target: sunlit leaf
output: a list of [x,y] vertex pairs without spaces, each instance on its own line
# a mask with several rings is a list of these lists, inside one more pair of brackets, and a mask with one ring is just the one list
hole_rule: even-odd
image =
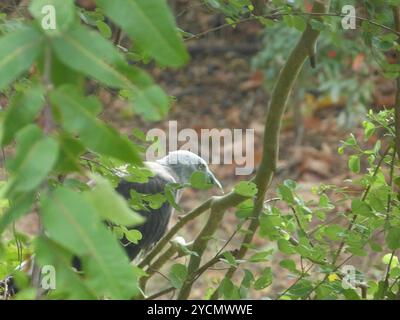
[[22,29],[6,35],[0,38],[0,91],[6,88],[8,85],[25,71],[27,71],[36,58],[39,56],[42,46],[42,35],[37,30],[32,27],[25,27]]
[[21,93],[17,93],[11,98],[10,105],[7,109],[1,130],[1,144],[6,145],[11,142],[17,132],[26,125],[31,124],[41,109],[44,105],[44,92],[42,87],[38,86],[34,86]]
[[117,299],[125,299],[132,298],[137,292],[137,278],[128,260],[121,247],[110,231],[107,230],[95,208],[88,202],[82,194],[76,193],[64,187],[59,187],[48,196],[43,199],[41,205],[41,214],[44,226],[49,237],[82,259],[88,286],[100,296],[102,295]]
[[93,114],[93,107],[96,111],[100,106],[99,102],[95,103],[94,99],[81,96],[70,86],[62,86],[51,93],[50,97],[52,102],[58,107],[61,112],[62,118],[62,123],[65,129],[72,133],[78,133],[82,142],[90,149],[101,154],[111,156],[130,163],[141,164],[141,159],[133,143],[127,138],[121,135],[115,130],[94,117]]
[[52,18],[51,14],[54,7],[55,21],[55,29],[49,28],[43,28],[44,31],[49,34],[57,34],[62,32],[68,29],[68,28],[73,22],[75,18],[75,8],[73,0],[65,0],[61,1],[57,0],[33,0],[29,7],[29,11],[38,22],[43,27],[42,23],[45,22]]
[[114,190],[109,181],[99,175],[95,175],[93,178],[96,185],[92,190],[84,192],[86,197],[97,210],[101,217],[116,224],[133,226],[141,223],[145,220],[141,216],[133,211],[129,208],[125,199]]
[[135,42],[135,44],[152,56],[161,64],[169,66],[180,66],[187,62],[188,56],[182,42],[179,38],[172,14],[164,0],[116,0],[112,1],[102,0],[96,0],[97,3],[111,19],[125,31]]

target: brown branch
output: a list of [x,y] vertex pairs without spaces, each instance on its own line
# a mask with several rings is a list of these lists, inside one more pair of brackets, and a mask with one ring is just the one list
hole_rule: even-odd
[[[275,86],[273,90],[264,131],[264,145],[263,154],[259,170],[255,178],[255,182],[258,188],[258,191],[253,210],[251,222],[238,253],[238,259],[242,259],[248,251],[248,244],[252,242],[253,237],[259,225],[259,221],[258,217],[262,213],[265,194],[269,186],[275,172],[279,149],[279,138],[280,128],[284,113],[290,93],[306,59],[309,57],[310,48],[314,48],[317,39],[319,35],[319,31],[315,30],[308,24],[300,39],[290,55],[279,75]],[[313,8],[313,13],[325,12],[329,6],[329,1],[315,1]],[[224,277],[231,278],[236,271],[236,267],[231,267]],[[216,289],[212,298],[217,298],[218,294]]]

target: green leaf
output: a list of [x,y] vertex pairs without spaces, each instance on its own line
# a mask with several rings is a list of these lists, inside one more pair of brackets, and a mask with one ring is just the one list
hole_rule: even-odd
[[158,194],[148,194],[143,196],[143,198],[148,204],[151,209],[158,209],[167,201],[166,197],[162,194],[160,193],[156,193]]
[[283,268],[284,268],[290,271],[295,274],[297,274],[301,273],[296,267],[296,263],[291,259],[285,259],[281,261],[280,261],[279,265]]
[[351,207],[353,214],[370,217],[373,216],[372,210],[370,206],[365,202],[359,199],[353,199],[351,205]]
[[370,241],[369,244],[372,250],[376,252],[381,252],[383,251],[382,247],[379,243],[372,241]]
[[94,175],[93,179],[96,184],[93,189],[84,193],[86,197],[102,218],[110,221],[118,225],[134,226],[144,222],[144,218],[142,216],[130,209],[125,199],[114,190],[108,180],[98,175]]
[[50,94],[50,98],[53,104],[60,109],[62,117],[62,124],[66,130],[73,134],[78,133],[82,141],[86,146],[94,151],[104,155],[108,155],[129,163],[141,164],[141,159],[133,143],[127,138],[121,135],[114,129],[108,126],[93,116],[93,109],[97,110],[99,107],[95,106],[100,102],[94,102],[93,99],[81,96],[73,87],[66,85],[57,89]]
[[0,38],[0,68],[1,72],[0,77],[0,91],[4,89],[13,81],[25,71],[28,70],[31,65],[41,52],[42,44],[42,35],[35,29],[31,27],[24,27],[24,28],[4,36]]
[[295,253],[295,250],[292,244],[287,240],[283,239],[279,239],[277,244],[280,251],[287,254],[291,254]]
[[249,261],[252,262],[256,263],[257,262],[263,262],[268,261],[270,256],[271,256],[274,251],[273,249],[270,250],[258,252],[253,255],[249,258]]
[[25,193],[25,192],[17,195],[12,198],[11,205],[9,209],[1,216],[0,221],[0,236],[6,227],[14,221],[30,211],[35,199],[35,193]]
[[269,267],[267,267],[263,272],[262,276],[256,280],[254,284],[254,288],[257,290],[261,290],[266,288],[270,285],[272,284],[272,269]]
[[322,31],[326,28],[325,27],[323,23],[322,22],[315,19],[311,19],[309,22],[313,30]]
[[99,7],[103,9],[104,13],[108,16],[128,34],[134,40],[136,45],[153,57],[162,65],[171,66],[180,66],[187,62],[189,57],[177,32],[173,17],[165,1],[155,0],[116,0],[112,1],[102,0],[96,0]]
[[390,267],[393,268],[397,267],[399,264],[399,260],[397,256],[393,255],[393,258],[391,253],[390,253],[383,256],[382,261],[385,265],[389,265],[390,262]]
[[355,246],[350,246],[345,250],[357,256],[363,257],[368,255],[367,251],[366,251],[362,248]]
[[296,297],[297,298],[302,297],[308,294],[309,294],[310,290],[313,289],[314,284],[310,281],[305,279],[303,279],[299,281],[290,288],[287,294],[287,295]]
[[345,295],[346,300],[361,300],[361,299],[358,293],[353,289],[349,288],[350,289],[344,289],[343,292],[344,297]]
[[71,253],[66,250],[49,239],[42,236],[35,240],[35,252],[38,263],[42,266],[47,265],[52,265],[56,271],[56,285],[55,292],[63,295],[63,299],[78,299],[82,300],[93,299],[97,299],[96,294],[88,285],[78,273],[74,272],[70,265],[73,258]]
[[125,176],[124,179],[125,180],[129,182],[143,183],[147,183],[149,179],[149,178],[154,176],[154,172],[152,172],[149,168],[145,167],[137,167],[132,165],[128,165],[126,168],[129,174],[130,175]]
[[324,235],[326,235],[330,240],[335,241],[339,240],[339,239],[343,238],[345,230],[340,226],[336,224],[332,224],[327,226],[324,228]]
[[233,266],[237,266],[237,263],[235,258],[230,251],[227,251],[223,253],[224,257],[228,263],[229,265]]
[[225,297],[226,298],[230,298],[232,295],[233,290],[234,292],[234,285],[230,279],[225,277],[221,282],[218,289],[221,295]]
[[326,194],[322,194],[320,197],[319,203],[319,207],[322,208],[330,210],[334,209],[335,207],[330,201],[327,195]]
[[133,297],[138,291],[136,275],[129,262],[120,245],[110,231],[107,230],[95,208],[88,202],[84,196],[64,187],[58,187],[48,196],[41,200],[41,214],[43,223],[47,234],[51,239],[81,258],[83,262],[83,267],[87,280],[88,286],[100,296],[104,296],[116,299],[128,299]]
[[35,189],[48,175],[57,161],[59,149],[58,143],[52,138],[43,136],[39,128],[35,125],[30,125],[21,131],[17,136],[18,147],[16,157],[11,161],[10,161],[8,166],[12,173],[11,187],[14,191],[27,192]]
[[171,268],[169,275],[169,277],[173,286],[178,289],[181,288],[188,274],[188,271],[186,266],[182,264],[174,264]]
[[179,212],[182,212],[182,209],[176,201],[175,196],[177,188],[176,185],[172,184],[167,184],[164,189],[165,193],[165,196],[167,200],[172,207]]
[[157,85],[150,85],[139,90],[132,98],[134,110],[146,120],[151,121],[156,121],[160,120],[166,116],[169,110],[169,101],[163,90]]
[[246,181],[242,181],[235,185],[234,190],[235,193],[245,197],[252,197],[256,195],[258,191],[257,186],[252,182]]
[[124,233],[126,237],[130,242],[134,244],[138,244],[139,242],[142,238],[142,233],[139,231],[135,229],[131,229],[133,230],[129,230]]
[[67,30],[71,25],[74,21],[75,17],[75,8],[73,0],[65,0],[61,1],[57,0],[33,0],[29,6],[29,10],[33,17],[38,21],[39,25],[43,26],[42,21],[46,22],[49,13],[47,10],[43,12],[43,8],[46,6],[52,6],[54,9],[56,24],[55,29],[43,29],[46,33],[51,34],[58,34],[63,32]]
[[368,140],[375,132],[376,128],[374,124],[368,121],[364,121],[363,123],[365,139]]
[[360,171],[360,157],[357,155],[351,155],[349,159],[348,166],[351,171],[355,173],[359,173]]
[[237,210],[236,210],[235,214],[238,218],[243,219],[250,217],[253,211],[254,204],[252,199],[246,199],[246,200],[236,206]]
[[400,227],[393,227],[391,228],[390,228],[388,233],[386,237],[386,242],[390,250],[395,250],[400,248]]
[[243,270],[245,274],[242,281],[241,286],[246,288],[250,288],[250,286],[254,279],[254,277],[251,271],[247,269],[245,269]]
[[[391,269],[390,272],[390,277],[394,279],[400,277],[400,269],[399,267],[395,267]],[[398,262],[397,260],[397,264],[398,266]]]
[[169,99],[159,86],[155,85],[150,77],[144,72],[137,68],[128,65],[121,54],[116,50],[112,44],[97,33],[80,26],[78,26],[59,37],[52,38],[52,45],[57,55],[61,62],[73,69],[97,80],[110,87],[125,89],[129,89],[132,93],[132,98],[135,110],[146,119],[152,121],[161,119],[169,111]]
[[199,171],[197,171],[193,173],[190,178],[190,183],[193,188],[200,189],[210,189],[213,185],[205,172]]
[[304,32],[306,30],[307,24],[306,20],[303,17],[299,16],[292,16],[292,23],[295,28],[301,32]]
[[282,185],[278,186],[278,193],[281,198],[281,199],[290,204],[294,204],[295,203],[294,196],[292,190],[292,189],[285,185]]
[[104,21],[98,20],[96,22],[96,26],[104,38],[109,39],[110,39],[112,35],[112,31],[110,27]]
[[124,75],[117,70],[116,64],[124,64],[123,56],[114,48],[112,44],[97,33],[89,30],[81,26],[75,26],[69,32],[64,33],[60,36],[52,38],[52,45],[58,58],[66,65],[77,71],[81,72],[98,80],[109,86],[120,88],[131,86],[130,80]]
[[87,150],[80,141],[74,137],[65,132],[63,132],[58,135],[58,141],[60,148],[60,155],[56,165],[55,170],[62,174],[77,171],[81,169],[79,162],[80,156]]
[[19,130],[25,126],[32,123],[37,115],[44,105],[44,92],[42,87],[38,86],[34,86],[23,92],[15,94],[12,98],[9,106],[6,111],[1,132],[1,145],[5,145],[9,144]]
[[268,236],[271,240],[275,240],[279,238],[281,238],[280,234],[278,230],[278,227],[280,227],[282,223],[282,219],[280,216],[281,213],[278,208],[274,207],[272,209],[272,214],[265,214],[261,215],[260,220],[260,235],[263,237]]

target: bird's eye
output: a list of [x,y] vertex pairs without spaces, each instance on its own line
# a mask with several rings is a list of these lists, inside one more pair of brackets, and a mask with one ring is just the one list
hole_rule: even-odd
[[205,169],[205,165],[202,163],[201,162],[198,166],[199,171],[200,170],[204,170]]

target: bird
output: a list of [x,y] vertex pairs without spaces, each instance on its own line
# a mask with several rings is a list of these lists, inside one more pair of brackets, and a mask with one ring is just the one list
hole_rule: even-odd
[[[150,162],[144,162],[144,164],[153,174],[146,183],[129,182],[122,176],[120,181],[115,190],[126,199],[129,200],[131,196],[131,189],[141,194],[150,194],[152,195],[164,192],[166,186],[170,184],[176,184],[185,185],[189,183],[193,173],[199,171],[203,173],[207,179],[209,183],[219,188],[223,191],[222,185],[209,168],[207,162],[202,158],[193,152],[185,150],[177,150],[170,153],[164,157],[158,160]],[[141,232],[142,237],[137,244],[131,242],[125,237],[121,238],[121,243],[131,261],[135,259],[141,251],[145,252],[159,241],[166,232],[170,219],[174,209],[170,202],[166,201],[159,208],[155,209],[149,208],[137,212],[145,218],[145,222],[139,226],[127,227],[128,230],[135,229]],[[179,203],[183,189],[173,190],[175,203]]]
[[[172,184],[187,185],[190,181],[191,177],[194,172],[199,171],[203,173],[207,179],[209,183],[219,188],[223,191],[222,185],[209,168],[207,162],[195,153],[185,150],[177,150],[156,161],[145,161],[143,165],[153,173],[147,182],[141,183],[128,181],[129,173],[122,167],[116,168],[115,174],[119,176],[120,180],[115,190],[128,201],[131,197],[132,189],[138,193],[152,195],[164,192],[167,185]],[[141,225],[127,226],[128,230],[136,229],[142,234],[142,238],[136,243],[130,242],[124,235],[120,242],[131,262],[142,252],[145,252],[157,243],[163,236],[166,232],[173,210],[173,206],[166,200],[159,208],[155,209],[149,208],[137,211],[140,215],[144,217],[144,221]],[[19,291],[15,283],[13,276],[10,276],[0,281],[0,288],[11,296]],[[78,257],[74,257],[72,264],[73,268],[78,271],[82,271],[81,261]],[[175,203],[179,203],[183,190],[180,188],[171,192],[173,192]],[[93,182],[88,182],[89,186],[93,186]]]

